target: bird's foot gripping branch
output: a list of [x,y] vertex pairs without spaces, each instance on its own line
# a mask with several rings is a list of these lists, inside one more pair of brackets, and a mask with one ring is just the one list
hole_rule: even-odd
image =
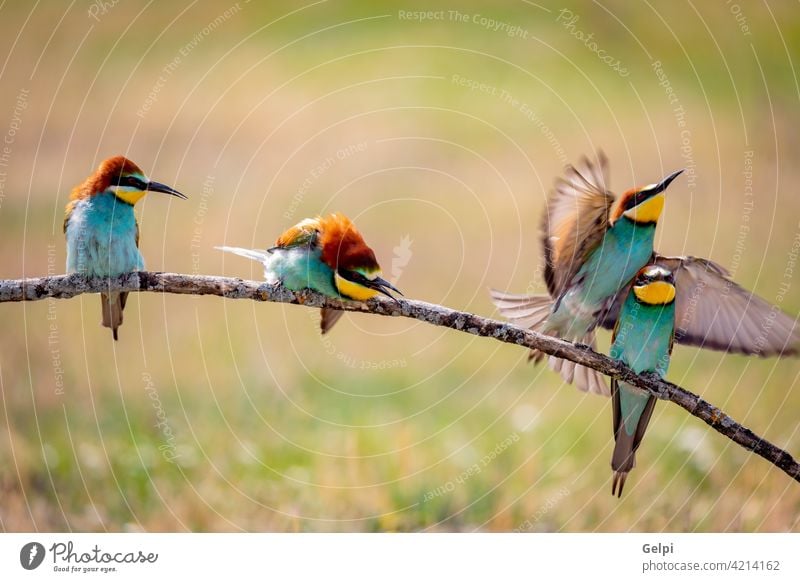
[[757,454],[800,482],[800,465],[789,453],[767,441],[737,422],[721,410],[681,387],[661,379],[655,374],[638,375],[625,365],[591,349],[502,322],[438,305],[407,299],[395,300],[379,297],[363,302],[339,301],[308,290],[297,292],[289,291],[280,285],[217,276],[146,272],[142,271],[111,278],[87,278],[78,274],[14,280],[0,280],[0,302],[38,301],[49,298],[68,299],[82,294],[108,292],[149,292],[191,295],[213,295],[228,298],[296,304],[312,307],[413,318],[427,323],[532,349],[577,363],[647,391],[660,399],[672,401],[742,447]]

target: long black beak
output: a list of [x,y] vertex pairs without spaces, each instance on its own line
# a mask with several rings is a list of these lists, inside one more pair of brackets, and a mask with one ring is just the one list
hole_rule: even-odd
[[149,181],[147,185],[147,191],[164,193],[172,195],[182,199],[187,200],[188,198],[183,194],[164,184],[153,181]]
[[404,295],[400,290],[395,287],[390,283],[380,277],[376,277],[376,278],[369,280],[369,287],[395,300],[398,300],[387,291],[390,290],[395,292],[402,296]]
[[660,193],[666,190],[673,180],[682,173],[685,169],[681,169],[669,175],[665,178],[652,189],[648,191],[648,194],[653,195]]

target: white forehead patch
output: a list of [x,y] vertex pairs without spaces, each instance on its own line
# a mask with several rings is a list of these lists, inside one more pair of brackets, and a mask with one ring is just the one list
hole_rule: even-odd
[[654,265],[649,267],[645,270],[645,274],[652,277],[657,276],[663,277],[665,278],[669,276],[670,272],[666,269],[658,265]]

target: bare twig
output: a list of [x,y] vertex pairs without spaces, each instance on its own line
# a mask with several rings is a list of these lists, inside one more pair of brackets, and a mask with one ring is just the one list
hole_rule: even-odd
[[313,307],[324,307],[389,316],[402,316],[476,335],[537,350],[575,362],[648,391],[661,399],[670,400],[744,448],[754,452],[779,468],[795,480],[800,481],[800,464],[789,454],[735,421],[721,410],[685,389],[651,374],[638,375],[625,365],[588,348],[517,327],[513,325],[434,304],[404,299],[395,302],[381,297],[362,303],[334,300],[311,291],[293,292],[276,285],[223,277],[164,273],[137,272],[110,279],[87,279],[79,275],[68,275],[18,280],[0,280],[0,302],[33,301],[49,298],[70,298],[81,294],[112,290],[219,296],[229,298],[297,304]]

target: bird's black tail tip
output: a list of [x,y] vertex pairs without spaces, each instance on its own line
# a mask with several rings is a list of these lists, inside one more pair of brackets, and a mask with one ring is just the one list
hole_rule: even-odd
[[612,482],[612,496],[616,496],[620,499],[622,494],[627,475],[627,472],[615,472]]

